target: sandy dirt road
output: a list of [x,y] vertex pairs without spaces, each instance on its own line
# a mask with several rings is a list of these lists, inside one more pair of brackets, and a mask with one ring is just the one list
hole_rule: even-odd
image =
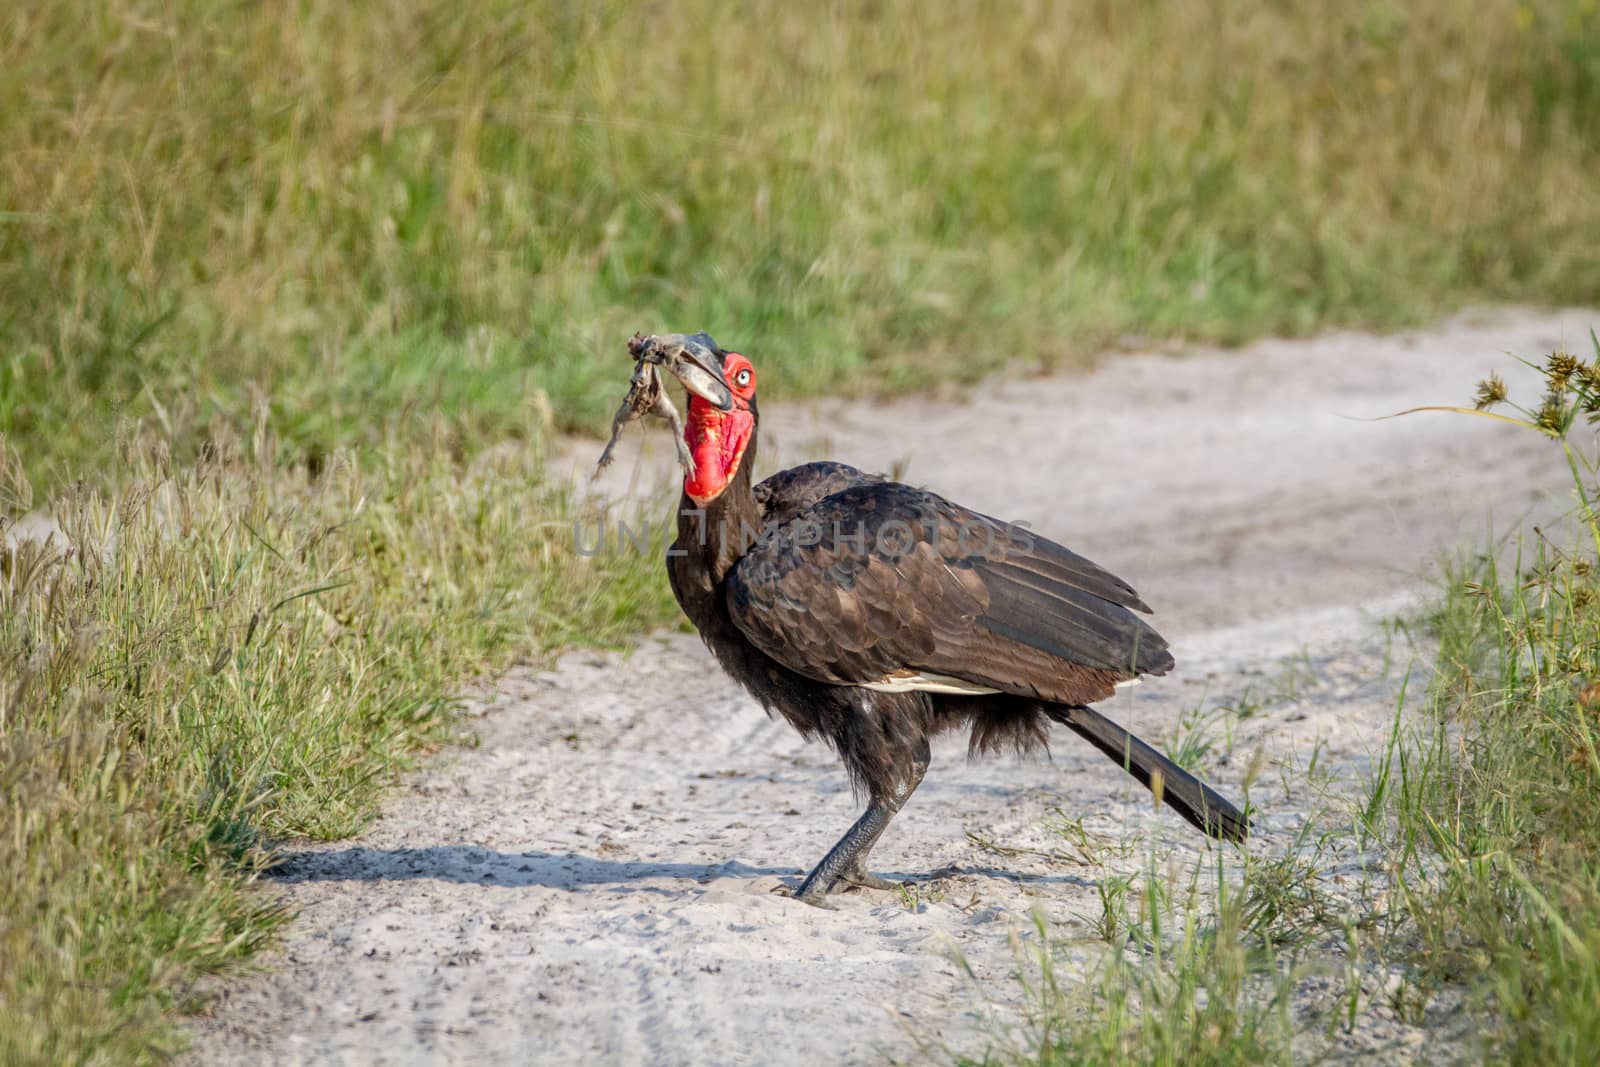
[[[1206,845],[1100,755],[1063,733],[1050,760],[967,762],[959,740],[938,747],[930,776],[873,856],[880,874],[921,879],[906,893],[851,893],[832,911],[813,910],[773,891],[798,879],[857,814],[833,756],[766,718],[687,634],[646,639],[629,657],[575,651],[550,672],[514,672],[470,712],[480,745],[449,753],[393,793],[381,821],[359,840],[327,846],[285,845],[286,862],[263,886],[299,911],[263,973],[220,984],[208,1013],[194,1020],[190,1062],[355,1064],[514,1063],[812,1064],[926,1060],[944,1049],[976,1053],[1016,1024],[1018,947],[1039,911],[1086,967],[1099,951],[1091,932],[1100,881],[1159,863],[1190,864]],[[1514,429],[1447,415],[1357,422],[1416,404],[1465,402],[1483,371],[1497,368],[1523,398],[1538,392],[1509,354],[1537,356],[1562,343],[1581,353],[1596,313],[1490,312],[1398,337],[1339,334],[1224,353],[1118,357],[1090,375],[994,380],[959,398],[775,406],[764,415],[763,468],[825,455],[903,477],[1056,538],[1127,577],[1154,607],[1180,668],[1103,706],[1146,737],[1171,739],[1187,711],[1248,701],[1261,707],[1217,736],[1201,765],[1223,792],[1236,792],[1257,749],[1266,765],[1250,798],[1260,809],[1253,849],[1283,849],[1312,812],[1358,782],[1384,737],[1409,653],[1380,624],[1415,605],[1437,553],[1569,508],[1564,473],[1551,445]],[[1425,1032],[1393,1017],[1374,974],[1356,1026],[1334,1042],[1348,1051],[1401,1060],[1427,1051]],[[629,435],[609,490],[659,484],[672,461],[664,430]],[[979,846],[1061,851],[1055,811],[1078,818],[1102,855],[1094,865]],[[1302,769],[1318,749],[1332,784],[1305,786]]]

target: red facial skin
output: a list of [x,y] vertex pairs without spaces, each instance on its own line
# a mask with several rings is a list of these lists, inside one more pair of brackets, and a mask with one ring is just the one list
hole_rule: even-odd
[[756,390],[755,373],[748,359],[737,353],[727,353],[724,362],[725,377],[734,399],[733,409],[724,412],[697,395],[690,394],[685,438],[695,462],[695,475],[685,478],[684,491],[695,504],[703,507],[721,494],[738,469],[754,430],[755,418],[749,407]]

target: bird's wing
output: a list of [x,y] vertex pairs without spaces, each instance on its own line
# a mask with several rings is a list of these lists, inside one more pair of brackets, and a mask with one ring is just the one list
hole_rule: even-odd
[[803,675],[831,683],[940,691],[999,691],[1076,705],[1106,698],[1120,681],[1169,670],[1173,661],[1161,636],[1133,612],[1149,610],[1127,584],[1086,559],[1024,529],[978,514],[926,491],[888,481],[855,485],[825,497],[786,523],[774,525],[729,574],[725,596],[734,623],[763,652]]
[[753,489],[753,494],[762,513],[763,525],[788,523],[828,496],[854,486],[884,482],[881,475],[868,474],[848,465],[832,461],[816,461],[780,471],[757,484]]

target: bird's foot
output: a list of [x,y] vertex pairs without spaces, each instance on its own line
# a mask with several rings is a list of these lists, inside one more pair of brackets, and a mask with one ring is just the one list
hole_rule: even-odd
[[791,897],[800,902],[825,910],[836,910],[836,906],[827,900],[828,889],[821,888],[819,884],[814,884],[808,880],[798,888],[791,888],[786,885],[781,885],[773,889],[774,893]]
[[858,865],[846,871],[832,887],[830,891],[837,892],[854,888],[864,888],[887,891],[899,891],[904,883],[893,881],[874,875]]
[[899,891],[903,884],[876,876],[868,872],[859,864],[830,877],[818,877],[815,872],[804,881],[799,888],[792,892],[794,898],[808,904],[827,909],[835,907],[826,900],[831,895],[859,889],[870,889],[888,891]]

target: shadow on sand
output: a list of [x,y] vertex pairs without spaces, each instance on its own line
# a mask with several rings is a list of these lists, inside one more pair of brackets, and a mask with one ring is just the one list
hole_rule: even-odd
[[[754,867],[736,860],[721,864],[608,860],[572,853],[555,854],[536,850],[508,853],[470,845],[441,845],[418,848],[385,848],[349,847],[333,849],[281,850],[264,876],[276,882],[438,880],[466,884],[567,889],[613,886],[624,892],[634,883],[653,879],[705,884],[723,878],[782,877],[793,886],[806,872],[793,868]],[[924,883],[963,874],[1027,884],[1065,884],[1093,888],[1095,881],[1070,874],[1040,875],[983,867],[961,866],[920,873],[881,872],[891,880]]]
[[281,850],[265,876],[280,882],[430,880],[515,887],[536,886],[566,889],[625,884],[652,879],[683,880],[704,883],[719,878],[796,874],[789,868],[757,868],[735,861],[719,865],[667,862],[605,860],[574,853],[554,854],[536,850],[508,853],[470,845],[442,845],[417,848],[381,848],[351,847],[335,849]]

